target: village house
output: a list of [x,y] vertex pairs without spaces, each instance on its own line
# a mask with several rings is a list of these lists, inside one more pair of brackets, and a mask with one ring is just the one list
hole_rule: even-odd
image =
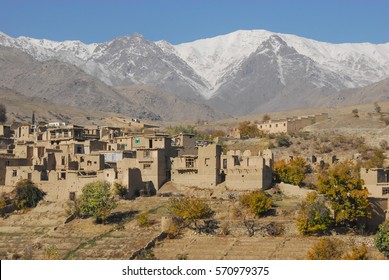
[[82,187],[87,183],[99,180],[106,180],[112,184],[119,183],[127,188],[130,196],[145,194],[153,194],[168,181],[187,186],[214,187],[225,181],[227,186],[233,189],[257,189],[269,187],[271,183],[272,155],[266,151],[256,156],[252,156],[246,151],[241,155],[237,152],[233,154],[223,155],[221,146],[214,144],[210,141],[196,141],[193,134],[181,133],[172,137],[166,134],[157,132],[153,130],[145,133],[130,133],[124,129],[113,127],[88,127],[58,124],[50,126],[38,125],[23,125],[16,129],[13,138],[9,128],[2,126],[1,135],[7,136],[7,145],[3,145],[3,152],[0,156],[0,183],[4,191],[11,190],[20,179],[30,179],[47,193],[47,199],[65,199],[73,198],[81,194]]
[[291,118],[282,119],[274,120],[269,120],[263,123],[257,124],[257,128],[265,133],[271,134],[282,133],[291,133],[296,132],[302,129],[307,126],[320,122],[324,121],[328,119],[328,113],[322,113],[318,115],[299,116],[301,117],[295,116]]

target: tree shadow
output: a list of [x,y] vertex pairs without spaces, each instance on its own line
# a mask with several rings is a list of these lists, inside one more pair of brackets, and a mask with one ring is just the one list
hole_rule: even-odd
[[105,222],[105,224],[115,224],[128,220],[132,218],[137,214],[140,212],[138,211],[123,211],[121,212],[115,212],[110,215]]

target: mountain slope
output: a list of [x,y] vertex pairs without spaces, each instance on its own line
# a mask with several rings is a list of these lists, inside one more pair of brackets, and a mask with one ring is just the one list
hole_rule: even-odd
[[96,111],[115,112],[138,118],[145,118],[155,120],[184,120],[193,119],[213,120],[228,117],[226,113],[218,112],[204,104],[190,98],[180,97],[146,86],[137,86],[115,89],[105,84],[99,80],[85,73],[76,67],[62,62],[52,60],[41,62],[37,61],[29,55],[17,49],[0,46],[0,86],[11,89],[26,96],[41,98],[58,104],[81,107]]
[[389,77],[389,44],[330,44],[287,34],[282,34],[261,30],[241,30],[224,35],[182,44],[175,46],[166,41],[150,42],[138,34],[120,37],[108,42],[87,45],[77,41],[56,42],[21,37],[14,39],[0,32],[0,45],[21,49],[41,61],[56,59],[73,64],[107,84],[116,86],[139,85],[147,84],[157,88],[162,92],[199,101],[208,100],[208,104],[229,113],[241,115],[262,112],[321,105],[320,101],[330,95],[347,88],[362,87]]
[[329,107],[336,107],[370,103],[381,101],[389,101],[389,78],[383,80],[369,85],[361,88],[350,89],[346,89],[338,92],[329,96],[322,100],[322,104]]
[[58,61],[49,61],[41,62],[37,61],[27,54],[17,49],[0,46],[0,86],[11,89],[26,96],[43,98],[55,103],[86,108],[93,110],[97,110],[121,113],[132,116],[154,119],[159,119],[160,117],[133,103],[111,88],[97,79],[85,73],[74,66]]
[[228,114],[216,110],[197,101],[187,98],[178,96],[164,92],[152,87],[143,85],[131,85],[133,86],[117,87],[115,89],[124,96],[132,101],[139,106],[143,106],[153,113],[160,116],[165,120],[177,121],[184,120],[209,120],[224,119],[230,117]]

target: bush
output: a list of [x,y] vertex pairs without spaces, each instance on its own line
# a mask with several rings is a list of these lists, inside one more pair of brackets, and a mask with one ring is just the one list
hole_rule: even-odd
[[150,223],[149,217],[147,212],[145,212],[140,214],[139,214],[137,218],[138,219],[138,223],[140,227],[147,227],[151,224]]
[[328,227],[332,222],[330,214],[330,210],[325,206],[325,202],[323,198],[319,197],[316,192],[309,192],[305,198],[300,205],[300,208],[298,212],[297,222],[297,226],[299,230],[303,235],[307,235],[321,233],[327,231]]
[[388,259],[389,255],[389,220],[387,220],[382,224],[380,225],[376,235],[375,242],[375,244],[378,250],[384,254]]
[[288,147],[292,145],[293,144],[290,140],[288,136],[281,134],[283,135],[277,135],[276,138],[276,142],[279,148],[280,147]]
[[110,184],[105,181],[94,181],[96,182],[89,183],[84,186],[82,190],[81,202],[80,205],[81,213],[85,215],[94,216],[97,223],[104,223],[110,214],[113,209],[117,206],[114,200],[110,190]]
[[119,196],[119,197],[123,199],[127,198],[128,192],[128,188],[124,186],[120,183],[115,182],[114,185],[114,194]]
[[45,195],[45,193],[36,186],[32,181],[27,179],[24,179],[17,182],[16,187],[14,191],[14,195],[13,200],[15,204],[19,209],[23,209],[36,207],[39,201],[42,200]]
[[318,242],[314,244],[312,248],[308,252],[306,257],[310,260],[366,260],[370,258],[368,258],[367,247],[363,242],[361,245],[353,245],[350,250],[346,243],[340,240],[336,239],[326,238],[321,238]]
[[68,201],[66,204],[65,211],[68,216],[73,216],[76,218],[78,218],[82,216],[82,213],[80,208],[81,200],[80,198],[77,198],[73,201]]
[[252,192],[243,194],[240,198],[239,201],[242,206],[248,209],[253,214],[258,217],[269,211],[273,203],[271,198],[262,191],[254,191]]
[[340,260],[343,254],[343,242],[337,239],[323,238],[321,238],[318,242],[314,244],[312,248],[308,251],[307,256],[308,260]]

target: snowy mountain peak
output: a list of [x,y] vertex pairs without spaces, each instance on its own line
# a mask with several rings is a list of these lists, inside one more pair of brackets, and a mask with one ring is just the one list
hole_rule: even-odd
[[[119,37],[105,43],[85,44],[79,41],[71,41],[57,42],[44,39],[35,39],[26,37],[12,38],[0,32],[0,45],[21,49],[39,60],[55,59],[73,64],[110,85],[149,84],[178,95],[199,99],[213,100],[211,99],[229,100],[240,99],[249,96],[249,104],[242,104],[241,112],[252,110],[262,95],[261,103],[267,102],[271,95],[291,93],[298,95],[304,100],[303,92],[311,92],[317,90],[322,93],[344,88],[364,86],[382,79],[389,77],[389,43],[376,45],[367,43],[355,44],[334,44],[317,41],[288,34],[277,33],[264,30],[239,30],[231,33],[181,44],[173,45],[166,41],[150,42],[140,34],[135,34]],[[231,111],[235,110],[234,105],[230,103]]]

